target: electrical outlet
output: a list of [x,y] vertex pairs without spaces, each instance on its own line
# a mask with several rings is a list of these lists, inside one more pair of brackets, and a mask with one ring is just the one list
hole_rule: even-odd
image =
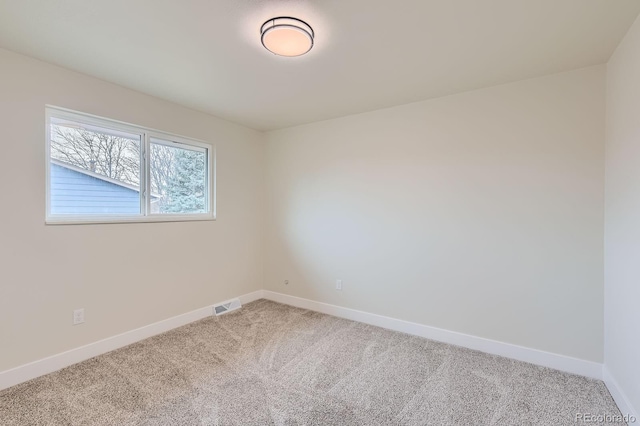
[[85,322],[84,308],[80,308],[73,311],[73,325],[76,325],[81,324]]
[[336,290],[340,290],[341,292],[342,288],[342,281],[341,279],[337,279],[336,282]]

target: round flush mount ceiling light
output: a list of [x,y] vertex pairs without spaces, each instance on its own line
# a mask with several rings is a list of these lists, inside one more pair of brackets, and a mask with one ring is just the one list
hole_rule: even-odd
[[310,51],[314,43],[314,32],[310,25],[299,19],[291,17],[277,17],[267,20],[261,27],[261,41],[263,46],[271,52],[277,55],[289,57],[293,57],[302,55]]

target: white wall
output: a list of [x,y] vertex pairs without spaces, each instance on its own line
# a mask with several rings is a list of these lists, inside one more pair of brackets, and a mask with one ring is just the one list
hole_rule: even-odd
[[[267,203],[265,289],[600,363],[603,357],[603,157],[605,130],[605,67],[595,67],[267,133]],[[335,279],[343,279],[343,292],[335,291]]]
[[[0,159],[0,362],[1,371],[107,337],[262,288],[262,188],[264,147],[261,133],[114,85],[0,49],[0,111],[2,152]],[[51,104],[208,141],[217,145],[217,182],[218,220],[214,222],[45,226],[45,104]],[[86,308],[86,324],[71,326],[72,309],[79,307]]]
[[640,18],[634,24],[611,58],[607,68],[607,123],[606,156],[605,243],[605,366],[626,397],[628,403],[635,411],[637,417],[640,412]]
[[[266,148],[263,134],[108,83],[0,49],[0,100],[4,153],[0,158],[0,371],[261,288],[597,362],[603,359],[603,164],[605,73],[601,66],[268,133]],[[44,104],[52,104],[204,140],[217,144],[218,221],[214,222],[57,226],[44,226]],[[71,327],[71,311],[78,307],[86,308],[87,323]],[[333,290],[336,277],[344,280],[343,292]],[[631,157],[622,152],[619,162]]]

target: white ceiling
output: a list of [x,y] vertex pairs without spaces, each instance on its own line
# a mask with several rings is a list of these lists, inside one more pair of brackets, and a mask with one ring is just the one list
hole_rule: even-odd
[[[640,0],[629,0],[271,0],[0,0],[0,46],[261,130],[280,128],[459,92],[606,62],[640,11]],[[259,27],[266,19],[280,15],[292,15],[309,22],[317,33],[315,48],[305,57],[284,58],[269,54],[259,43]]]

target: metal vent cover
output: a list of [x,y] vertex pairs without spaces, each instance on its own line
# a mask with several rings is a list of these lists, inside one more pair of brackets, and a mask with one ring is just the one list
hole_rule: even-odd
[[218,316],[241,308],[241,304],[240,300],[236,298],[228,301],[217,304],[213,306],[213,311],[214,315]]

